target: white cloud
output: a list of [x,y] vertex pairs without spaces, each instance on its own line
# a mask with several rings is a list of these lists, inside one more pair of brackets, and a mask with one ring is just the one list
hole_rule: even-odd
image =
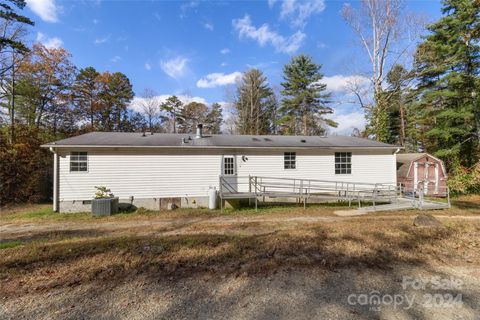
[[183,19],[187,16],[188,11],[192,10],[197,7],[198,7],[199,3],[198,1],[192,1],[188,2],[184,2],[180,7],[181,12],[179,16],[182,20]]
[[236,83],[237,80],[241,78],[242,74],[242,73],[237,71],[229,74],[219,73],[213,73],[209,74],[202,78],[197,81],[197,87],[202,88],[213,88],[219,86],[223,86]]
[[96,38],[94,41],[94,44],[102,44],[108,42],[110,38],[110,35],[105,37],[100,38]]
[[228,65],[226,62],[223,62],[219,65],[223,67],[224,67]]
[[150,71],[152,68],[153,67],[149,64],[151,63],[146,62],[144,66],[146,70]]
[[115,56],[111,59],[110,60],[111,62],[116,63],[122,60],[122,59],[121,57],[117,55],[118,56]]
[[324,49],[328,47],[325,43],[321,42],[317,42],[317,48],[322,49]]
[[166,74],[175,79],[177,79],[185,75],[188,69],[188,64],[189,60],[188,59],[184,57],[179,56],[177,57],[169,60],[163,61],[163,59],[160,63],[162,69]]
[[47,48],[50,49],[54,48],[57,49],[63,46],[63,42],[60,38],[56,37],[49,37],[44,34],[40,32],[37,32],[37,34],[36,41],[39,42]]
[[277,1],[278,0],[268,0],[268,6],[271,8],[274,6]]
[[300,0],[284,0],[281,7],[281,12],[280,17],[290,19],[292,26],[297,27],[304,27],[308,18],[314,14],[320,13],[325,10],[325,5],[324,0],[310,0],[306,1]]
[[252,25],[251,19],[247,14],[241,19],[235,19],[232,21],[234,29],[238,32],[240,38],[249,38],[258,42],[260,46],[264,46],[267,44],[271,44],[276,50],[276,51],[290,54],[298,50],[303,43],[306,37],[305,33],[298,31],[289,37],[285,37],[275,32],[270,30],[268,24],[264,24],[258,28]]
[[204,28],[210,31],[213,31],[214,29],[214,25],[211,23],[208,22],[204,23]]
[[320,82],[327,85],[327,90],[335,92],[339,92],[348,93],[352,87],[365,88],[369,86],[370,80],[366,77],[359,75],[351,75],[347,76],[339,75],[335,75],[333,76],[325,76]]
[[229,48],[225,48],[221,50],[220,49],[220,53],[226,55],[224,54],[229,54],[230,53],[230,49]]
[[347,135],[351,134],[354,128],[359,128],[357,129],[364,130],[366,122],[365,117],[363,113],[359,111],[355,111],[351,112],[335,115],[335,114],[330,117],[331,119],[338,123],[338,127],[330,129],[331,133],[343,135]]
[[58,22],[58,13],[59,7],[56,5],[55,0],[27,0],[27,6],[44,21],[49,22]]
[[[208,103],[204,98],[196,96],[192,97],[193,96],[183,95],[176,95],[179,100],[183,102],[182,103],[186,104],[192,102],[197,102],[202,103],[207,105]],[[132,110],[138,112],[143,112],[142,105],[144,98],[137,96],[132,100],[132,101],[129,107]],[[163,94],[154,97],[158,104],[165,102],[168,98],[172,96],[174,94]]]
[[181,5],[180,7],[182,11],[186,11],[190,9],[192,9],[198,6],[199,4],[199,2],[197,1],[189,1],[191,2],[186,2]]

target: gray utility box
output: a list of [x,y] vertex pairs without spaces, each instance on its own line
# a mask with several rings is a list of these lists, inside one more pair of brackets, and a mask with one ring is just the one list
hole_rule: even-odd
[[116,197],[112,198],[92,199],[92,214],[96,216],[109,216],[109,215],[117,213],[118,211],[119,197]]

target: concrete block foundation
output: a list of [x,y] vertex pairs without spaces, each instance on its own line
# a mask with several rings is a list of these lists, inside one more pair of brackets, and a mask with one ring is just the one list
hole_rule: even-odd
[[[159,211],[167,208],[168,203],[173,203],[182,208],[208,208],[209,199],[207,195],[203,197],[178,197],[174,198],[170,197],[160,198],[153,198],[135,199],[131,202],[130,199],[119,199],[119,211],[135,210],[142,207],[148,210]],[[59,212],[64,213],[91,212],[91,200],[74,200],[70,201],[59,201]]]

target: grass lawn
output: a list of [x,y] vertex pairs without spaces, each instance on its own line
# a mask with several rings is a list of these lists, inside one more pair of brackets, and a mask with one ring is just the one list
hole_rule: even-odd
[[[227,208],[222,212],[219,210],[197,209],[180,209],[173,211],[164,211],[160,212],[141,209],[133,212],[122,212],[110,217],[93,217],[89,212],[61,214],[52,211],[52,204],[38,204],[16,205],[0,209],[0,219],[5,222],[12,222],[19,221],[26,222],[30,221],[38,223],[52,221],[71,221],[101,219],[106,220],[129,219],[136,219],[139,217],[152,216],[173,217],[205,217],[226,216],[273,215],[333,215],[334,210],[340,210],[348,207],[343,203],[327,203],[325,204],[309,204],[305,211],[302,205],[282,205],[284,206],[266,204],[260,207],[258,212],[251,207],[244,207],[239,209]],[[452,210],[435,211],[435,214],[441,215],[445,214],[450,215],[474,215],[480,213],[480,195],[471,195],[467,196],[463,196],[452,199]],[[417,214],[418,212],[410,211],[406,211],[405,214]]]
[[430,211],[444,224],[442,228],[417,228],[412,225],[412,219],[419,211],[376,213],[347,218],[337,217],[332,213],[339,207],[332,205],[311,205],[305,210],[298,206],[271,206],[260,209],[258,213],[251,209],[219,211],[188,209],[160,212],[142,211],[115,215],[110,217],[96,218],[87,213],[73,214],[53,213],[49,205],[19,206],[2,210],[0,224],[2,235],[0,242],[0,299],[15,301],[24,297],[39,298],[56,290],[68,295],[75,290],[91,290],[90,294],[98,294],[109,288],[115,288],[129,281],[134,282],[144,278],[151,282],[201,278],[209,275],[222,278],[237,277],[269,277],[281,272],[301,269],[340,273],[353,269],[389,272],[406,267],[436,268],[440,266],[459,267],[480,265],[480,196],[471,196],[454,199],[452,210]]

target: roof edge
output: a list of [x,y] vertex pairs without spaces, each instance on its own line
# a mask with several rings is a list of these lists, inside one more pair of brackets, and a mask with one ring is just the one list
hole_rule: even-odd
[[284,147],[280,146],[212,146],[149,146],[127,145],[68,145],[48,144],[44,144],[39,147],[46,148],[131,148],[156,149],[154,148],[163,149],[233,149],[276,149],[280,148],[287,149],[389,149],[393,150],[398,149],[404,149],[404,147],[394,146],[330,146],[326,147],[320,146],[295,146],[297,147],[287,146]]

